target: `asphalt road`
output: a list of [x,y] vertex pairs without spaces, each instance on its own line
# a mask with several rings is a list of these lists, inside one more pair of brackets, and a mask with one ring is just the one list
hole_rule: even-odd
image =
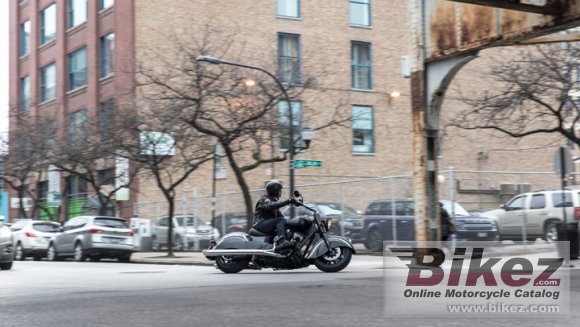
[[560,318],[455,318],[451,317],[431,318],[395,318],[383,316],[383,275],[381,257],[361,259],[355,257],[351,265],[343,273],[327,274],[311,268],[287,272],[275,272],[271,270],[245,272],[234,275],[226,275],[212,267],[145,265],[110,262],[91,263],[30,261],[16,263],[12,271],[0,271],[0,326],[216,326],[471,326],[579,326],[580,320],[580,288],[580,270],[572,270],[572,316]]

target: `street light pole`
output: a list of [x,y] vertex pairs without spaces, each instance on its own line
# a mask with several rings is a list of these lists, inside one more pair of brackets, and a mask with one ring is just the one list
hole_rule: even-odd
[[[294,166],[295,146],[293,123],[294,121],[292,106],[287,92],[283,85],[277,78],[275,75],[264,69],[258,67],[225,61],[211,56],[198,56],[195,60],[201,63],[222,64],[256,70],[265,73],[273,79],[283,93],[285,102],[286,102],[288,108],[289,128],[289,174],[290,192],[290,196],[293,196],[295,188]],[[295,217],[295,207],[291,206],[290,214],[292,219]]]

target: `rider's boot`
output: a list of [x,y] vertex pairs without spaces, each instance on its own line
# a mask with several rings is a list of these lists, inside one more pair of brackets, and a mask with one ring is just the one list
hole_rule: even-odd
[[295,244],[295,242],[293,241],[289,241],[283,236],[277,236],[275,242],[275,246],[274,250],[275,252],[279,252],[293,247]]

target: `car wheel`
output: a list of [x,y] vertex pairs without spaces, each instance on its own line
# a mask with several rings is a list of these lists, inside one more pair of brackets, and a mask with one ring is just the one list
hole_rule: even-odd
[[5,263],[0,263],[0,270],[10,270],[12,268],[13,262],[9,262]]
[[155,235],[153,235],[152,238],[152,251],[160,251],[161,249],[160,243]]
[[118,261],[121,262],[126,263],[130,262],[131,254],[127,254],[129,255],[125,255],[118,257]]
[[79,241],[75,246],[74,251],[74,255],[73,257],[74,261],[78,262],[82,262],[86,260],[87,257],[82,245]]
[[47,251],[47,260],[50,261],[60,261],[60,258],[59,258],[56,250],[54,245],[52,244],[51,243]]
[[16,248],[14,254],[14,260],[16,261],[20,261],[25,260],[26,257],[25,257],[23,248],[20,242],[18,244],[17,242]]
[[42,259],[42,257],[40,256],[34,256],[33,259],[35,261],[41,261]]
[[379,230],[375,228],[374,228],[369,232],[368,237],[365,246],[368,250],[375,252],[382,252],[383,250],[383,241],[382,236]]
[[180,236],[178,235],[177,235],[174,240],[174,244],[173,249],[178,252],[184,251],[185,246]]
[[548,222],[545,227],[544,232],[544,240],[548,243],[552,243],[556,241],[558,241],[558,227],[556,223],[554,222]]

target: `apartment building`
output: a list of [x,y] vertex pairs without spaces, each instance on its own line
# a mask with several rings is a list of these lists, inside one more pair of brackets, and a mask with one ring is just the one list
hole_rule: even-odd
[[[322,160],[322,167],[296,170],[297,184],[321,183],[412,173],[412,135],[409,79],[401,75],[401,57],[410,54],[407,0],[347,0],[172,0],[10,0],[10,99],[13,116],[24,113],[34,116],[48,112],[54,113],[63,129],[81,126],[87,121],[106,121],[108,103],[130,102],[135,95],[131,90],[135,77],[127,68],[145,59],[152,49],[164,49],[172,46],[170,37],[191,34],[203,40],[206,26],[234,36],[237,62],[257,66],[275,73],[283,83],[299,83],[308,76],[316,81],[316,89],[293,100],[292,105],[302,125],[319,127],[329,120],[338,108],[352,119],[341,125],[316,131],[311,147],[295,159]],[[492,148],[503,149],[513,141],[487,138],[483,143],[477,133],[455,134],[452,130],[442,138],[441,168],[452,167],[471,170],[526,169],[543,171],[551,169],[544,153],[529,162],[529,154],[516,151],[531,146],[525,141],[512,146],[513,152],[504,158],[494,157],[483,159],[480,153]],[[136,183],[128,201],[117,201],[115,213],[124,217],[132,217],[134,203],[162,201],[154,183],[142,178]],[[246,174],[250,188],[259,189],[270,178],[288,181],[288,162],[260,166]],[[209,163],[193,175],[179,190],[185,194],[210,195],[213,169]],[[93,193],[77,176],[60,176],[67,187],[66,198]],[[240,190],[225,161],[225,178],[217,181],[218,192],[235,192]],[[482,87],[466,73],[458,75],[458,83],[475,88]],[[71,201],[63,214],[70,216],[86,209],[86,201],[73,206]],[[386,191],[361,185],[358,191],[383,197]],[[450,115],[464,104],[450,100],[444,115]],[[48,192],[48,179],[38,179],[38,192]],[[472,71],[488,63],[483,60],[469,66]],[[17,120],[11,119],[10,131],[18,129]],[[412,196],[409,191],[400,196]],[[213,43],[220,44],[219,36]]]

